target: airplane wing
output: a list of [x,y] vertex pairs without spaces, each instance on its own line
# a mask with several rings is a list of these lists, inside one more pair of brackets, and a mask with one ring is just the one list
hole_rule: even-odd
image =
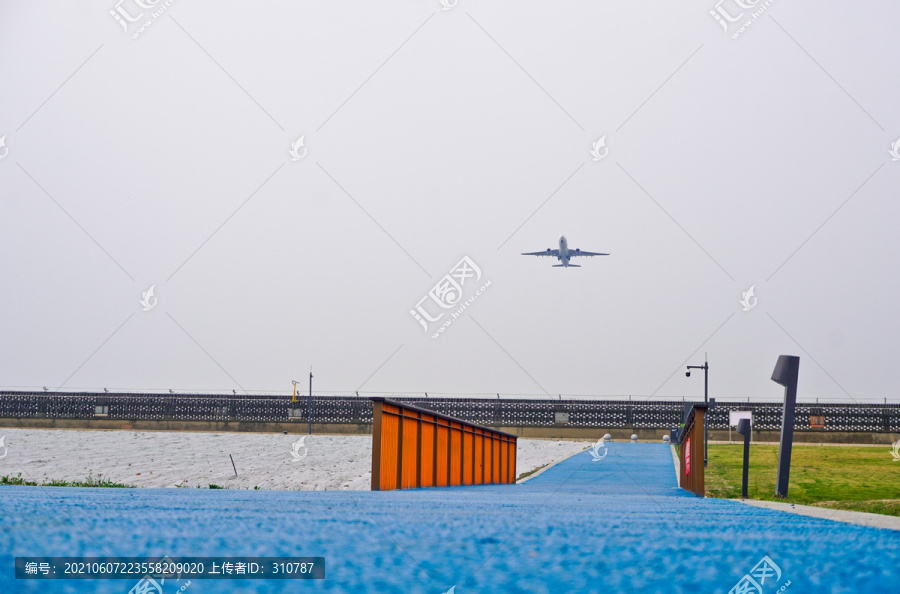
[[569,257],[580,256],[602,256],[611,255],[608,253],[600,253],[584,251],[577,249],[575,250],[569,250]]
[[523,253],[520,255],[542,256],[546,256],[559,257],[559,249],[552,249],[552,250],[548,248],[547,250],[538,252]]

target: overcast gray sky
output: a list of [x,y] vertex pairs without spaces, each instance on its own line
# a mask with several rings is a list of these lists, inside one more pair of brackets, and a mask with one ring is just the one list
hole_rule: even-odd
[[[782,390],[768,378],[779,354],[800,355],[800,399],[897,401],[900,322],[896,311],[900,165],[888,152],[900,137],[898,3],[771,2],[692,0],[677,3],[617,1],[577,2],[407,0],[396,2],[259,2],[138,0],[40,3],[2,0],[0,9],[0,192],[0,304],[0,386],[128,390],[287,391],[313,367],[317,392],[702,396],[702,376],[684,377],[683,366],[710,358],[710,395],[721,398],[779,398]],[[431,337],[456,308],[444,310],[427,294],[466,255],[482,272],[461,286],[464,299],[491,282],[437,338]],[[566,270],[518,253],[553,248],[562,233],[573,248],[612,253]],[[422,326],[410,313],[418,304],[439,321]],[[745,312],[741,296],[753,285],[755,306]],[[150,310],[139,302],[153,285]]]

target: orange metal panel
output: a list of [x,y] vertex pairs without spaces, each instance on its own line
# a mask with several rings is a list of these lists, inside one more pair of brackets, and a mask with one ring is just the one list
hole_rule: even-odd
[[[397,482],[398,438],[399,417],[387,414],[384,414],[382,420],[381,449],[381,460],[380,485],[382,490],[389,490],[398,488]],[[387,410],[387,404],[384,409]]]
[[485,442],[484,446],[485,450],[484,462],[485,466],[485,484],[491,484],[492,482],[493,470],[492,472],[493,464],[493,444],[494,442],[492,433],[488,431],[485,431]]
[[508,441],[504,438],[500,438],[501,452],[501,470],[500,483],[508,483]]
[[461,468],[461,457],[462,441],[461,426],[459,423],[451,422],[451,448],[450,446],[451,455],[450,486],[462,485]]
[[437,479],[436,486],[449,486],[449,428],[441,422],[437,428],[438,445],[437,446]]
[[703,421],[706,411],[706,405],[695,405],[682,431],[679,453],[680,473],[680,487],[701,497],[705,496],[705,471],[703,463],[704,443]]
[[380,480],[381,474],[381,445],[383,409],[383,402],[373,402],[373,434],[372,453],[371,490],[381,490]]
[[696,426],[696,431],[698,436],[697,441],[697,462],[697,473],[695,477],[694,493],[701,497],[705,497],[705,467],[702,462],[704,458],[704,435],[703,430],[704,424],[705,410],[701,409],[696,411],[697,417]]
[[517,476],[517,440],[511,440],[511,464],[510,483],[515,483]]
[[508,444],[505,438],[500,437],[501,453],[501,470],[500,483],[508,483],[509,455]]
[[474,441],[475,462],[474,463],[474,484],[484,484],[484,439],[483,430],[477,429]]
[[400,488],[413,488],[417,487],[417,455],[418,421],[405,415],[403,419],[402,450],[402,467],[401,474],[402,480]]
[[463,485],[469,485],[473,484],[473,454],[474,450],[473,441],[473,435],[470,428],[463,435],[462,478]]
[[420,455],[421,477],[420,487],[434,487],[435,453],[434,444],[435,428],[434,424],[435,420],[434,416],[422,414],[422,418]]
[[496,484],[502,482],[500,481],[501,475],[500,454],[500,450],[502,443],[496,434],[492,435],[493,449],[492,476],[492,482]]

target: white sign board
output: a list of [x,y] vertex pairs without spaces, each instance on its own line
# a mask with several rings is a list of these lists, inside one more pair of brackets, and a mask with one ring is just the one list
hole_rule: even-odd
[[737,427],[738,423],[741,419],[748,419],[752,425],[752,420],[751,411],[738,411],[731,410],[729,413],[729,427]]

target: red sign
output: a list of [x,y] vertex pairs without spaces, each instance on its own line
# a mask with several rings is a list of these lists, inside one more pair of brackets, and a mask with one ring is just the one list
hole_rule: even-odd
[[692,438],[688,437],[685,443],[685,475],[689,475],[690,471],[691,455],[690,442]]

